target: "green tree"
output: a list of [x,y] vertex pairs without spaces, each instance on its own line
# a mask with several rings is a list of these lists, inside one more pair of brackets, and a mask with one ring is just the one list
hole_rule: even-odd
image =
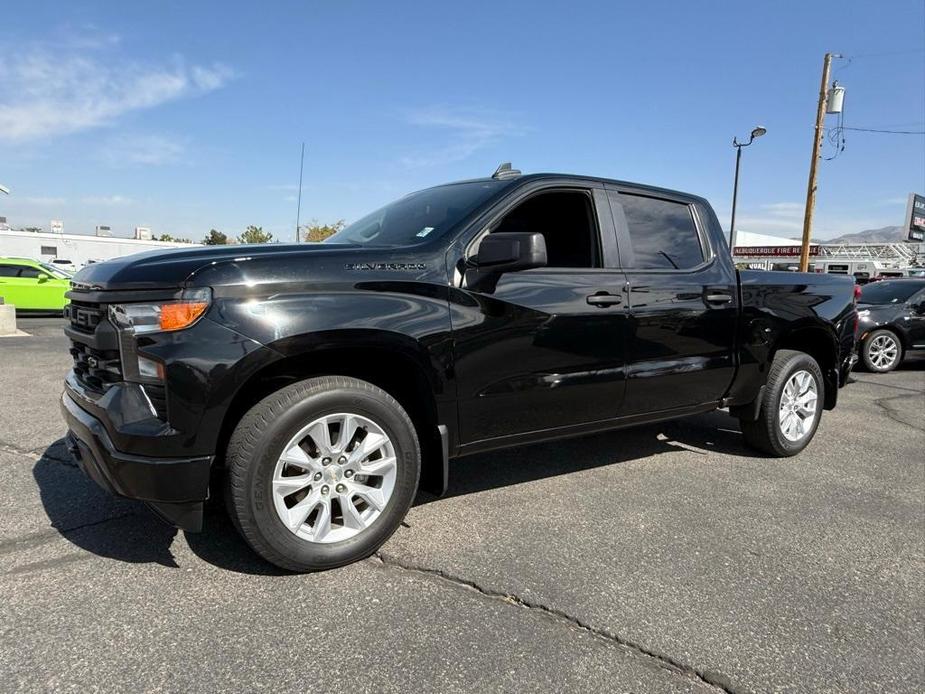
[[268,243],[272,241],[272,233],[264,232],[261,226],[249,225],[242,234],[238,237],[238,241],[243,244],[254,243]]
[[320,224],[317,220],[313,220],[307,225],[303,226],[303,240],[310,242],[318,242],[322,241],[345,227],[345,221],[342,219],[330,224]]
[[194,243],[189,239],[181,237],[175,237],[166,233],[159,236],[154,240],[165,242],[184,243]]
[[211,229],[208,235],[204,238],[202,243],[205,245],[221,245],[228,244],[228,239],[227,235],[215,229]]

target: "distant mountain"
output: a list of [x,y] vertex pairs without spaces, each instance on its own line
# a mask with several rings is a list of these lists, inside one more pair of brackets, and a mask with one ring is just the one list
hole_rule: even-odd
[[854,233],[845,234],[834,238],[820,241],[825,244],[842,243],[888,243],[901,242],[905,240],[902,226],[886,226],[881,228],[866,230]]

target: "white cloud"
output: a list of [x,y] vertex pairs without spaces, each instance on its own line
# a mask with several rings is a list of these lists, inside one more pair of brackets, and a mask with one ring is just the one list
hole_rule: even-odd
[[805,204],[797,202],[778,202],[761,205],[761,209],[766,211],[770,216],[790,218],[797,217],[802,218],[805,210]]
[[477,151],[495,144],[506,137],[524,134],[525,129],[514,123],[504,115],[478,109],[453,109],[446,107],[431,107],[407,113],[406,120],[412,125],[444,131],[447,136],[445,145],[433,151],[420,153],[402,157],[401,162],[407,167],[422,167],[448,164],[466,159]]
[[222,64],[186,66],[180,57],[162,65],[146,65],[133,62],[109,51],[119,41],[109,40],[77,49],[68,42],[54,48],[40,43],[18,46],[0,58],[0,141],[23,142],[45,137],[71,133],[112,123],[125,113],[151,108],[178,99],[205,93],[220,88],[233,77],[233,70]]
[[35,196],[27,196],[23,197],[18,197],[15,202],[28,206],[52,207],[65,205],[67,202],[65,198],[61,197]]
[[90,196],[82,198],[81,202],[87,205],[113,207],[125,206],[133,204],[134,200],[128,197],[117,195],[110,195],[108,196]]
[[802,231],[802,220],[790,219],[783,219],[778,217],[748,216],[737,216],[736,221],[736,229],[741,230],[750,231],[758,233],[767,233],[781,235],[789,235],[795,231]]
[[154,166],[176,163],[180,161],[185,151],[185,145],[179,141],[166,136],[154,134],[140,134],[136,135],[121,135],[113,138],[103,145],[97,155],[109,165],[117,168],[131,165]]

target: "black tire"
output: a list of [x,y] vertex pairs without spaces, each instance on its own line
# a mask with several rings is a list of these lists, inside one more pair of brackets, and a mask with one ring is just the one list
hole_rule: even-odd
[[[810,356],[802,352],[787,350],[778,350],[772,363],[762,400],[759,415],[756,421],[740,420],[741,431],[747,443],[758,450],[775,457],[786,457],[795,455],[804,449],[814,437],[821,417],[824,399],[824,382],[821,370],[816,361]],[[781,430],[779,409],[784,388],[791,377],[799,371],[806,371],[813,377],[817,390],[816,413],[810,428],[798,441],[790,441]]]
[[[284,569],[299,572],[316,571],[338,567],[364,558],[375,552],[395,531],[408,511],[417,491],[421,462],[420,448],[414,425],[400,404],[385,391],[365,381],[341,376],[326,376],[309,379],[290,385],[261,400],[244,415],[231,436],[226,453],[227,469],[225,494],[230,517],[246,542],[264,559]],[[388,435],[395,449],[397,468],[394,488],[386,506],[370,526],[350,538],[338,542],[318,543],[300,538],[286,527],[275,510],[271,488],[273,472],[283,448],[300,429],[318,417],[339,412],[349,412],[371,419]]]
[[[902,362],[903,354],[901,341],[896,333],[890,330],[884,329],[879,329],[873,331],[866,336],[860,347],[860,356],[866,370],[876,373],[886,373],[893,370]],[[873,346],[878,338],[882,341],[888,341],[895,345],[896,354],[894,359],[890,362],[886,364],[876,362],[871,352]]]

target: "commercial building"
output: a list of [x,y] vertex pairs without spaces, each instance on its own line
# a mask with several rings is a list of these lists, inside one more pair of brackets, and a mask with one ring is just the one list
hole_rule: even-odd
[[30,257],[48,262],[54,259],[65,260],[79,268],[91,263],[151,250],[189,247],[197,244],[123,238],[108,236],[96,236],[56,233],[16,231],[0,229],[0,256]]

